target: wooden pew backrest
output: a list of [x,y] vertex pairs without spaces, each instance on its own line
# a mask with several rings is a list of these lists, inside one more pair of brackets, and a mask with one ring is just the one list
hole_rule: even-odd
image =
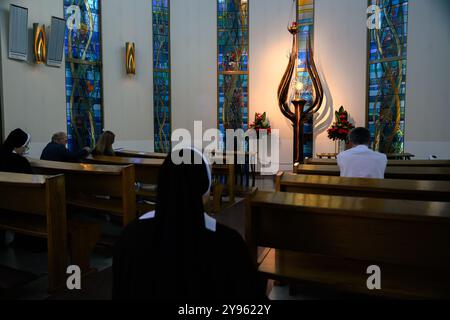
[[366,267],[373,265],[381,266],[384,294],[395,296],[405,295],[435,297],[450,296],[450,276],[447,272],[450,268],[450,204],[439,202],[424,202],[401,200],[354,198],[332,196],[258,192],[248,204],[246,235],[247,241],[255,260],[258,246],[276,249],[260,265],[261,272],[290,280],[294,279],[317,282],[342,288],[347,287],[357,288],[360,292],[369,293],[366,287]]
[[[385,174],[385,179],[396,179],[419,180],[435,180],[450,181],[450,167],[387,167]],[[330,165],[294,165],[294,172],[300,174],[313,175],[340,176],[340,170],[338,166]]]
[[72,206],[103,211],[123,217],[124,226],[136,218],[135,170],[133,165],[123,166],[83,164],[67,163],[48,161],[30,159],[30,163],[32,167],[37,173],[44,174],[64,174],[66,181],[67,203]]
[[163,159],[163,160],[167,157],[167,153],[157,153],[138,151],[120,149],[115,151],[115,155],[119,157],[143,158],[150,159]]
[[349,196],[380,198],[399,199],[434,201],[441,201],[446,202],[450,201],[450,182],[446,181],[433,181],[390,179],[376,179],[348,178],[332,176],[306,175],[279,172],[276,178],[276,190],[283,192]]
[[94,164],[115,165],[126,166],[131,164],[135,166],[135,171],[136,181],[145,184],[151,184],[156,185],[157,183],[159,173],[159,169],[162,165],[164,163],[164,159],[154,158],[155,159],[145,158],[119,157],[101,156],[91,156],[86,159],[86,161]]
[[[450,160],[388,160],[387,166],[391,166],[396,167],[398,166],[403,167],[450,167]],[[306,159],[304,164],[311,165],[337,165],[337,160],[333,159]]]
[[48,252],[49,286],[49,290],[53,291],[65,285],[66,270],[68,262],[67,239],[67,229],[65,184],[65,180],[63,175],[49,177],[36,175],[30,175],[6,173],[0,173],[0,228],[37,237],[47,238]]
[[450,268],[450,252],[448,248],[450,241],[450,203],[344,197],[334,196],[258,192],[251,202],[250,233],[247,237],[254,248],[258,246],[275,248],[371,261],[439,268]]

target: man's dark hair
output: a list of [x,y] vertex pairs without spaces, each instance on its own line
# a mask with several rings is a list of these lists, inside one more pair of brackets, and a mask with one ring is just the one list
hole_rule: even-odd
[[363,127],[359,127],[354,129],[350,132],[349,140],[355,145],[369,145],[371,137],[370,132],[369,130]]

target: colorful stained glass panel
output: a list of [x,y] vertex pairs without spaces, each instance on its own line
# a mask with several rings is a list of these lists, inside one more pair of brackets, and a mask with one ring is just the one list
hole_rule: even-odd
[[404,151],[405,114],[406,100],[407,49],[408,11],[408,0],[369,0],[369,5],[377,5],[380,9],[380,29],[369,30],[369,48],[368,59],[369,63],[368,70],[369,75],[368,92],[368,126],[372,136],[372,146],[375,150],[386,153],[400,153]]
[[154,86],[153,90],[154,100],[154,146],[155,152],[159,152],[166,153],[170,152],[171,146],[171,94],[170,51],[170,0],[152,0],[153,31],[153,76]]
[[[314,43],[314,0],[297,0],[297,22],[300,29],[298,35],[298,57],[297,80],[303,84],[303,90],[301,96],[304,99],[308,102],[304,108],[308,108],[311,104],[313,100],[313,87],[311,78],[306,68],[307,48],[307,44],[310,38],[312,47]],[[313,119],[312,115],[305,124],[304,137],[303,141],[305,141],[304,152],[305,157],[311,158],[313,155]]]
[[[64,0],[64,9],[65,19],[72,21],[70,29],[66,28],[65,42],[66,70],[66,102],[68,137],[69,149],[76,151],[86,146],[94,147],[98,137],[103,131],[102,86],[100,14],[100,0],[79,1],[75,0]],[[78,10],[80,12],[79,21],[76,19]]]
[[248,113],[248,65],[249,33],[248,26],[249,22],[248,17],[248,0],[218,0],[218,74],[218,125],[219,129],[223,135],[227,129],[242,129],[247,130],[249,118]]

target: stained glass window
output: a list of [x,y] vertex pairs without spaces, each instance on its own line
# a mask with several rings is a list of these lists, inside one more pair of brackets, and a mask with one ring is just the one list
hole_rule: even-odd
[[153,27],[153,58],[154,104],[154,130],[155,152],[169,153],[171,146],[171,85],[170,62],[170,0],[153,0],[152,5]]
[[103,125],[102,93],[101,46],[100,15],[100,0],[64,0],[64,13],[66,21],[69,21],[65,36],[65,51],[66,63],[65,67],[66,81],[66,106],[69,149],[76,151],[86,146],[94,147],[98,136],[102,133]]
[[248,0],[218,0],[218,99],[218,126],[222,136],[222,141],[224,141],[224,134],[226,129],[240,129],[247,130],[249,117],[248,112],[248,105],[249,99],[248,95],[249,81],[248,63],[249,39]]
[[368,126],[372,136],[372,145],[375,150],[386,153],[400,153],[404,151],[405,114],[406,98],[407,45],[408,16],[408,0],[369,0],[369,5],[377,5],[380,9],[379,15],[380,19],[380,28],[369,30],[368,77]]
[[[297,22],[299,26],[298,41],[298,52],[299,62],[297,72],[297,81],[302,82],[303,84],[302,98],[308,102],[305,107],[306,110],[309,107],[313,101],[313,86],[311,78],[306,68],[307,44],[310,37],[312,49],[314,43],[313,39],[314,33],[314,0],[297,0]],[[304,131],[304,156],[309,158],[313,157],[313,117],[312,114],[305,124]]]

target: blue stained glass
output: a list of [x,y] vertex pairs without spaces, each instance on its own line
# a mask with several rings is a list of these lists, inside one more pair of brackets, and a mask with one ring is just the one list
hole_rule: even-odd
[[72,20],[73,11],[70,6],[77,6],[80,11],[80,24],[75,20],[71,29],[67,28],[65,33],[66,79],[66,106],[68,137],[68,144],[70,149],[76,151],[86,146],[94,147],[97,139],[103,130],[102,87],[101,68],[101,42],[99,0],[80,1],[74,0],[64,0],[64,15],[66,20]]
[[405,112],[406,102],[407,47],[408,29],[408,0],[369,0],[369,5],[378,5],[381,10],[381,28],[369,31],[368,103],[368,125],[372,135],[373,148],[378,151],[389,153],[399,153],[404,151]]
[[170,152],[171,146],[171,95],[170,52],[170,0],[152,0],[152,6],[153,28],[153,76],[154,86],[153,90],[154,98],[154,146],[155,152],[159,152],[166,153]]
[[[299,26],[298,41],[298,57],[297,80],[298,81],[303,83],[303,91],[300,97],[308,102],[304,108],[308,108],[311,104],[313,100],[313,86],[311,78],[306,68],[307,44],[310,37],[312,47],[314,43],[313,39],[314,31],[314,0],[297,0],[297,22]],[[314,124],[311,116],[305,124],[304,134],[309,136],[302,139],[305,141],[304,150],[304,156],[309,158],[313,157],[313,142],[312,137]]]
[[226,129],[242,129],[247,130],[249,121],[248,102],[248,65],[249,43],[249,31],[248,27],[249,23],[248,17],[249,11],[247,0],[218,0],[217,5],[218,13],[217,17],[218,33],[218,108],[218,127],[222,135],[222,141],[224,142],[224,134]]

